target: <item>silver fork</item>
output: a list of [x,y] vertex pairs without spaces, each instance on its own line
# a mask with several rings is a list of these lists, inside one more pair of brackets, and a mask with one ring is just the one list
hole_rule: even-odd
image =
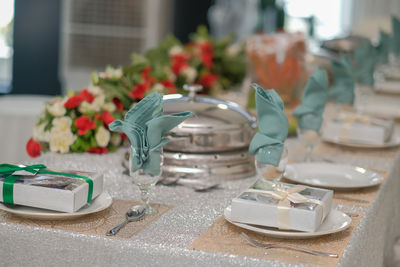
[[259,247],[267,249],[274,248],[285,248],[294,250],[314,255],[319,256],[324,256],[334,258],[338,258],[338,254],[335,254],[318,251],[308,249],[295,246],[287,244],[264,244],[259,242],[252,239],[247,235],[243,232],[242,231],[241,236],[252,245],[256,247]]

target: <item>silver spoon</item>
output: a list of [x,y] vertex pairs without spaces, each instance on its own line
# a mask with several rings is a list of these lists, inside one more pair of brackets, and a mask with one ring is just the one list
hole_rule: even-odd
[[108,236],[112,236],[118,233],[120,229],[126,225],[127,223],[137,221],[141,219],[145,214],[145,206],[143,205],[136,205],[128,210],[125,215],[125,221],[120,224],[107,232],[106,235]]

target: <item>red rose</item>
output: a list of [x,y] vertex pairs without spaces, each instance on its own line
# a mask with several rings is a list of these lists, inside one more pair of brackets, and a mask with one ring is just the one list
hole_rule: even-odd
[[81,95],[74,95],[70,97],[64,105],[65,108],[72,109],[80,105],[80,103],[84,100]]
[[27,143],[26,145],[26,149],[27,153],[30,157],[34,158],[40,155],[42,148],[40,142],[35,142],[33,138],[30,138]]
[[206,88],[211,88],[215,81],[218,80],[218,75],[211,73],[207,73],[203,75],[202,75],[198,83],[202,85]]
[[116,98],[112,98],[114,99],[112,100],[115,106],[117,107],[118,111],[122,112],[123,111],[123,107],[122,103],[120,99],[115,97]]
[[149,82],[147,83],[153,84],[156,80],[155,78],[150,76],[149,74],[151,71],[151,67],[149,66],[145,68],[144,68],[141,73],[141,76],[144,82]]
[[91,148],[88,150],[86,151],[89,153],[103,154],[108,152],[108,149],[105,147],[93,147],[95,148]]
[[209,42],[204,42],[199,44],[198,45],[198,46],[200,50],[200,55],[203,65],[209,68],[212,68],[213,66],[213,60],[212,62],[213,57],[214,57],[212,44]]
[[78,135],[84,135],[90,130],[95,129],[96,125],[96,123],[87,116],[85,115],[83,115],[76,119],[74,124],[78,129]]
[[172,72],[176,75],[177,75],[185,68],[189,66],[186,55],[182,54],[178,54],[173,56],[172,57]]
[[167,80],[164,80],[160,82],[163,86],[167,88],[167,92],[168,94],[172,94],[177,93],[177,89],[176,88],[175,83],[170,80],[166,79]]
[[95,117],[99,119],[104,122],[104,123],[107,127],[108,129],[108,125],[115,120],[115,119],[110,112],[106,111],[104,111],[100,114],[96,114]]
[[79,96],[81,96],[83,100],[88,102],[91,103],[92,103],[95,97],[85,88],[80,92]]
[[149,83],[138,83],[133,90],[131,90],[129,94],[132,99],[142,99],[144,96],[146,91],[150,89],[151,88],[151,84]]

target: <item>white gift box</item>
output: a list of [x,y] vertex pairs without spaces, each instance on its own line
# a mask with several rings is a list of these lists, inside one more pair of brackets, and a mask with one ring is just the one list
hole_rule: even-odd
[[[78,211],[81,208],[86,204],[88,199],[89,185],[84,179],[51,174],[41,174],[39,173],[35,175],[21,175],[19,179],[13,184],[13,199],[15,204],[70,213]],[[92,200],[102,193],[103,189],[103,174],[98,173],[75,171],[59,171],[57,172],[71,173],[76,174],[90,178],[93,182]],[[0,176],[0,201],[3,202],[3,184],[4,178],[9,175]]]
[[[297,203],[289,202],[291,207],[282,207],[279,200],[267,194],[250,192],[244,192],[232,200],[231,219],[236,222],[286,229],[310,232],[315,232],[324,220],[331,209],[333,191],[324,189],[301,186],[306,189],[294,194],[299,194],[303,197],[314,202]],[[280,185],[286,188],[294,188],[296,185],[280,183]],[[288,220],[282,224],[287,227],[281,227],[282,223],[281,219]],[[250,188],[258,188],[257,183]],[[274,190],[270,188],[268,191]],[[314,203],[321,202],[319,204]]]
[[357,117],[358,115],[353,114],[349,114],[347,118],[338,118],[328,121],[325,125],[323,129],[323,135],[325,139],[330,140],[338,140],[351,141],[363,143],[374,144],[383,144],[387,142],[391,139],[393,132],[394,126],[394,122],[391,120],[380,119],[371,117],[364,115]]
[[374,87],[374,88],[376,92],[389,93],[397,94],[400,93],[400,81],[392,80],[387,80],[389,81],[377,82]]

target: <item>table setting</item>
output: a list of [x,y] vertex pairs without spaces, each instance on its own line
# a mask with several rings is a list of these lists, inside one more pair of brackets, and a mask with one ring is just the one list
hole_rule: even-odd
[[[151,89],[157,85],[157,60],[149,53],[148,58],[133,56],[133,66],[119,70],[109,68],[106,72],[95,74],[89,87],[47,103],[27,145],[27,152],[35,158],[25,162],[5,162],[0,165],[0,231],[4,264],[65,265],[145,265],[158,266],[181,265],[208,266],[212,265],[235,266],[241,265],[268,266],[388,266],[396,261],[394,247],[400,235],[400,212],[395,200],[400,191],[399,124],[393,111],[389,117],[369,110],[380,97],[390,98],[393,103],[398,103],[393,91],[381,90],[382,81],[398,82],[398,58],[389,51],[393,37],[380,33],[381,42],[377,49],[369,42],[360,41],[353,54],[341,54],[332,61],[329,70],[315,65],[304,83],[296,83],[296,90],[302,89],[296,106],[287,101],[294,97],[285,86],[282,98],[279,88],[266,88],[254,75],[246,96],[253,106],[252,112],[232,101],[202,94],[219,88],[213,83],[191,81],[181,70],[191,68],[191,53],[200,55],[201,69],[196,75],[201,80],[211,70],[207,56],[213,40],[207,39],[186,47],[171,39],[158,49],[162,50],[169,44],[169,58],[172,71],[186,79],[184,83],[175,86],[164,81],[162,89]],[[272,57],[271,51],[259,58],[252,47],[252,60],[258,64],[257,75],[261,75],[260,66]],[[127,83],[135,83],[131,92],[121,88]],[[274,35],[265,39],[273,43],[280,38]],[[295,35],[296,51],[303,48]],[[296,130],[290,131],[294,120]]]

